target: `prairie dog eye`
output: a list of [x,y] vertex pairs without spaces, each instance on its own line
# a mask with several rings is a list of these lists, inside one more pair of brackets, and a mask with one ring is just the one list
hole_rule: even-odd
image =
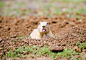
[[47,25],[49,24],[48,22]]

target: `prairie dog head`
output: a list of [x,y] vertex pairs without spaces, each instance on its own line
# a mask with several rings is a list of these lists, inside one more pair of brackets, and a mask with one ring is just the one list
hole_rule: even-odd
[[50,30],[49,24],[46,22],[40,22],[37,28],[40,33],[48,33]]

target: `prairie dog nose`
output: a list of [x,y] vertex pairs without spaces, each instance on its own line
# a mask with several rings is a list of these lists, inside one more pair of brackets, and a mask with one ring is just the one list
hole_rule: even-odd
[[44,28],[45,28],[45,26],[41,26]]

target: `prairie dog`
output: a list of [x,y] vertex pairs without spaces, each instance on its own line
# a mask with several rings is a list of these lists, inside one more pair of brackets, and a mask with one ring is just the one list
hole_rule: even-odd
[[35,28],[30,35],[32,39],[36,39],[47,38],[54,38],[54,37],[51,31],[49,24],[46,22],[40,22],[36,30]]

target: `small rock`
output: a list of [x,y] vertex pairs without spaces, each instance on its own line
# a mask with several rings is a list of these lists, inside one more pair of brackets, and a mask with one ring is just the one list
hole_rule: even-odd
[[65,49],[60,46],[56,46],[54,45],[50,47],[50,51],[55,52],[61,52]]
[[74,46],[72,49],[77,52],[81,52],[81,50],[78,46]]
[[27,51],[28,50],[24,51],[23,55],[24,53],[24,55],[28,53]]

